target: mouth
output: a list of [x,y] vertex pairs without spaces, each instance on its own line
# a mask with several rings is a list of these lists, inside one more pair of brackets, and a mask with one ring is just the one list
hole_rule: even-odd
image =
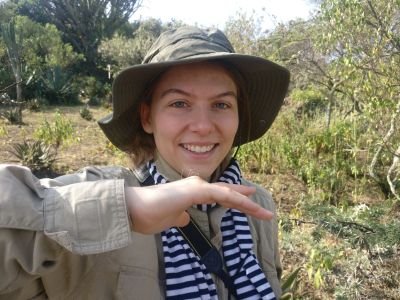
[[201,145],[185,144],[180,145],[185,149],[191,152],[199,154],[202,154],[210,152],[217,146],[217,144]]

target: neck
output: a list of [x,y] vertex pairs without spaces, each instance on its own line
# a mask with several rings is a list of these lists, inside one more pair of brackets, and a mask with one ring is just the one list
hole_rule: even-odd
[[[155,153],[154,158],[155,163],[158,171],[161,174],[170,181],[174,181],[179,180],[185,177],[182,173],[174,169],[159,153]],[[214,172],[208,177],[203,179],[209,182],[216,182],[222,173],[226,168],[229,164],[231,157],[229,154],[220,164]]]

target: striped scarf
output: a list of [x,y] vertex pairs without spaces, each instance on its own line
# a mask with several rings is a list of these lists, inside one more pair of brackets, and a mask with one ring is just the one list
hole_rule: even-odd
[[[247,218],[244,214],[234,209],[228,209],[222,219],[221,224],[223,256],[228,273],[233,280],[237,295],[237,299],[275,299],[274,293],[259,265],[257,259],[252,251],[253,243]],[[199,257],[195,255],[190,247],[176,228],[171,228],[161,232],[164,256],[166,279],[166,299],[218,299],[216,288],[211,276]],[[240,169],[236,161],[232,159],[229,165],[217,181],[236,184],[241,184],[241,176]],[[154,161],[149,161],[148,166],[149,172],[156,185],[168,182],[156,169]],[[217,204],[203,204],[196,207],[203,211],[207,211]]]

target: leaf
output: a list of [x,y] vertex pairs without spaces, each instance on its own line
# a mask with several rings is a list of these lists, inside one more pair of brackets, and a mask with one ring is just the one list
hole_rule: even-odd
[[291,273],[282,285],[282,291],[284,291],[284,292],[292,288],[294,284],[295,283],[299,272],[302,268],[300,267],[298,267],[295,271]]

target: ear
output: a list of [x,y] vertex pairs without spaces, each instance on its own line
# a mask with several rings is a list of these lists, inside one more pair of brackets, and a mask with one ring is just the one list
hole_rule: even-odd
[[149,105],[145,103],[141,103],[140,108],[140,116],[141,124],[143,128],[146,133],[152,134],[153,132],[151,121],[150,111],[150,107]]

